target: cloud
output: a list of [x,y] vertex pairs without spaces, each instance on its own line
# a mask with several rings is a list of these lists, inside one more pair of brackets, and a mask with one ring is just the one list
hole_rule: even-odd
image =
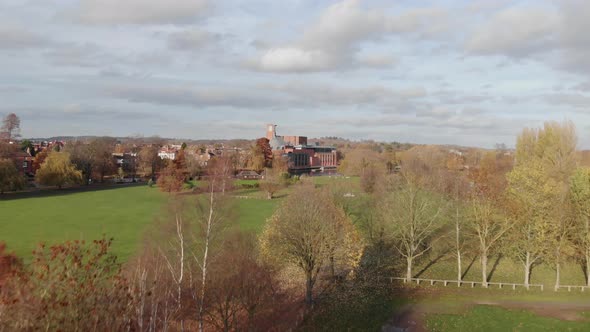
[[411,103],[419,103],[419,100],[427,96],[425,89],[421,87],[405,88],[396,90],[380,86],[358,87],[352,87],[323,83],[311,83],[303,81],[292,81],[284,83],[276,84],[265,83],[249,86],[220,86],[216,87],[200,85],[190,86],[176,84],[172,85],[122,84],[108,86],[104,90],[107,96],[125,100],[136,103],[147,103],[159,105],[177,105],[197,107],[217,107],[275,109],[314,108],[339,106],[348,108],[361,105],[368,106],[377,106],[384,109],[404,107],[406,109],[412,108]]
[[246,108],[269,107],[275,104],[272,97],[256,96],[250,90],[225,87],[221,88],[215,87],[194,87],[167,85],[168,86],[154,86],[136,84],[132,85],[117,85],[108,87],[104,90],[108,96],[136,103],[148,103],[160,105],[176,105],[196,107],[205,107],[216,106],[242,108]]
[[381,40],[392,35],[414,33],[429,36],[443,31],[446,26],[446,12],[438,9],[430,8],[422,8],[409,10],[397,16],[389,16],[380,10],[362,8],[359,0],[344,0],[330,6],[319,16],[317,20],[304,30],[300,38],[294,42],[269,48],[260,54],[257,60],[250,62],[251,67],[264,71],[293,72],[322,71],[339,69],[350,67],[368,65],[373,67],[379,65],[389,66],[392,62],[374,59],[354,58],[362,43]]
[[172,33],[168,36],[167,43],[170,49],[189,51],[201,49],[207,46],[215,37],[214,35],[204,30],[196,29],[191,29]]
[[307,72],[327,70],[339,64],[340,59],[322,50],[308,50],[296,47],[281,47],[271,49],[264,53],[260,59],[259,68],[266,71],[285,72]]
[[357,57],[357,62],[365,66],[377,68],[386,67],[391,67],[397,64],[398,60],[394,57],[390,55],[378,54],[364,54],[366,55],[361,55]]
[[168,0],[164,1],[160,0],[81,0],[79,4],[69,12],[63,14],[69,16],[79,23],[104,25],[113,24],[176,24],[189,23],[194,21],[202,15],[207,8],[207,1],[203,0]]
[[43,47],[50,43],[48,39],[41,36],[18,24],[0,20],[0,49],[19,49]]
[[476,28],[472,34],[466,39],[465,48],[469,53],[490,55],[491,54],[498,54],[516,57],[524,57],[540,51],[545,51],[546,49],[556,45],[555,33],[560,23],[560,18],[558,14],[553,11],[534,8],[509,8],[499,12],[494,15],[484,24]]
[[576,108],[582,108],[587,109],[590,105],[590,96],[578,93],[556,93],[554,94],[550,94],[541,96],[542,99],[551,104],[556,105],[565,105]]

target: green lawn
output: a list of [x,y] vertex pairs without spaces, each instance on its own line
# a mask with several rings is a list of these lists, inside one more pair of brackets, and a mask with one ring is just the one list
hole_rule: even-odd
[[67,193],[60,195],[0,201],[0,241],[6,241],[9,250],[14,250],[19,256],[28,257],[39,242],[45,242],[49,244],[74,239],[93,240],[104,234],[108,237],[114,237],[113,251],[124,259],[134,252],[138,241],[145,226],[152,222],[155,214],[160,210],[164,195],[155,188],[150,188],[146,186],[136,186],[89,192],[73,193]]
[[[57,193],[53,196],[26,198],[0,201],[0,241],[6,242],[8,249],[25,258],[30,257],[32,251],[41,241],[50,244],[74,239],[93,240],[104,235],[114,238],[113,252],[124,260],[134,253],[144,230],[151,223],[161,210],[167,196],[154,187],[142,186],[135,186],[88,192],[73,193],[69,192]],[[248,198],[237,198],[237,218],[241,229],[250,231],[259,232],[284,197],[288,195],[290,188],[279,191],[273,200],[265,200],[265,194],[256,189],[239,189],[231,195],[246,196]],[[323,184],[332,181],[343,181],[325,177],[316,177]],[[239,180],[238,184],[254,184],[257,180]]]
[[523,310],[510,310],[488,305],[478,305],[461,314],[436,314],[430,315],[427,319],[427,327],[429,331],[464,331],[468,332],[475,331],[496,331],[500,332],[511,331],[590,331],[590,323],[587,321],[567,321],[554,318],[539,316],[529,311]]
[[[76,239],[93,240],[104,235],[114,238],[113,252],[124,260],[134,253],[145,229],[162,210],[167,195],[162,193],[156,187],[138,186],[88,192],[56,194],[55,196],[28,198],[0,201],[0,241],[6,242],[9,250],[24,258],[30,257],[32,251],[41,241],[49,244]],[[237,199],[237,218],[241,229],[250,231],[259,232],[276,208],[281,198],[271,200],[250,198],[248,199]],[[255,190],[252,195],[263,197],[262,193]]]

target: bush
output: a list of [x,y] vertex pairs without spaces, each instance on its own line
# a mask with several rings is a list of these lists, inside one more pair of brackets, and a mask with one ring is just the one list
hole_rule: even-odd
[[194,189],[195,188],[195,184],[194,183],[189,181],[190,182],[185,182],[183,185],[183,189],[188,190]]
[[127,283],[120,273],[120,267],[115,256],[108,252],[112,241],[103,238],[87,245],[82,241],[72,241],[49,247],[42,245],[34,252],[31,264],[9,280],[0,295],[0,330],[37,331],[41,330],[64,331],[89,331],[93,330],[106,331],[115,331],[128,330],[130,326],[130,300]]

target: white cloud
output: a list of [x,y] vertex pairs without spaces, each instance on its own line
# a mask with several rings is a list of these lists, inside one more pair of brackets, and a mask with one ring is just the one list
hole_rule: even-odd
[[321,50],[310,50],[294,47],[282,47],[280,48],[274,48],[267,51],[261,56],[259,65],[261,69],[266,71],[291,72],[317,71],[329,68],[336,64],[339,59],[335,59],[323,51]]
[[66,14],[81,23],[94,24],[156,24],[179,23],[185,23],[193,21],[204,13],[207,7],[207,2],[204,0],[81,0],[78,6],[72,11]]
[[466,42],[465,47],[468,52],[479,54],[500,54],[518,57],[526,56],[539,51],[544,51],[556,44],[554,32],[558,29],[560,18],[555,12],[534,8],[510,8],[501,11],[492,16],[486,23],[477,28],[468,38]]
[[446,18],[446,12],[433,8],[422,8],[409,10],[397,16],[389,16],[379,10],[362,8],[359,0],[344,0],[330,6],[307,28],[303,32],[302,36],[294,43],[271,48],[262,53],[255,63],[260,70],[289,72],[318,71],[341,69],[346,66],[351,67],[362,65],[375,66],[379,65],[388,66],[392,64],[391,59],[382,58],[365,59],[355,57],[362,43],[377,41],[395,34],[408,33],[415,33],[423,36],[432,35],[444,30]]

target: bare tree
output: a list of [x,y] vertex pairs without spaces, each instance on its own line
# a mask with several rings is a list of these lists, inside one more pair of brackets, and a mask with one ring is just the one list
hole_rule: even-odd
[[494,247],[501,240],[503,235],[511,228],[511,224],[506,219],[498,215],[490,201],[483,199],[474,199],[472,203],[471,213],[469,225],[470,229],[476,237],[479,243],[479,250],[482,274],[482,286],[488,287],[488,281],[487,266],[489,254]]
[[226,191],[230,189],[229,183],[233,172],[231,161],[225,159],[221,159],[216,162],[211,164],[209,168],[209,176],[206,191],[204,195],[197,196],[196,205],[196,216],[197,232],[195,235],[195,244],[191,253],[192,256],[201,273],[200,283],[197,297],[198,301],[198,311],[199,331],[203,331],[203,321],[205,312],[208,277],[209,269],[214,251],[223,241],[223,233],[227,228],[231,218],[228,214],[232,211],[229,206],[228,197],[224,195]]
[[414,260],[430,250],[441,227],[441,217],[444,207],[443,201],[434,194],[427,192],[419,187],[408,178],[403,178],[392,191],[386,194],[379,207],[380,217],[385,225],[387,234],[394,240],[395,247],[401,256],[406,259],[406,277],[409,281],[412,277],[412,269]]
[[20,120],[18,116],[14,113],[10,113],[3,119],[3,123],[0,129],[0,139],[4,139],[10,141],[19,137],[20,137]]

